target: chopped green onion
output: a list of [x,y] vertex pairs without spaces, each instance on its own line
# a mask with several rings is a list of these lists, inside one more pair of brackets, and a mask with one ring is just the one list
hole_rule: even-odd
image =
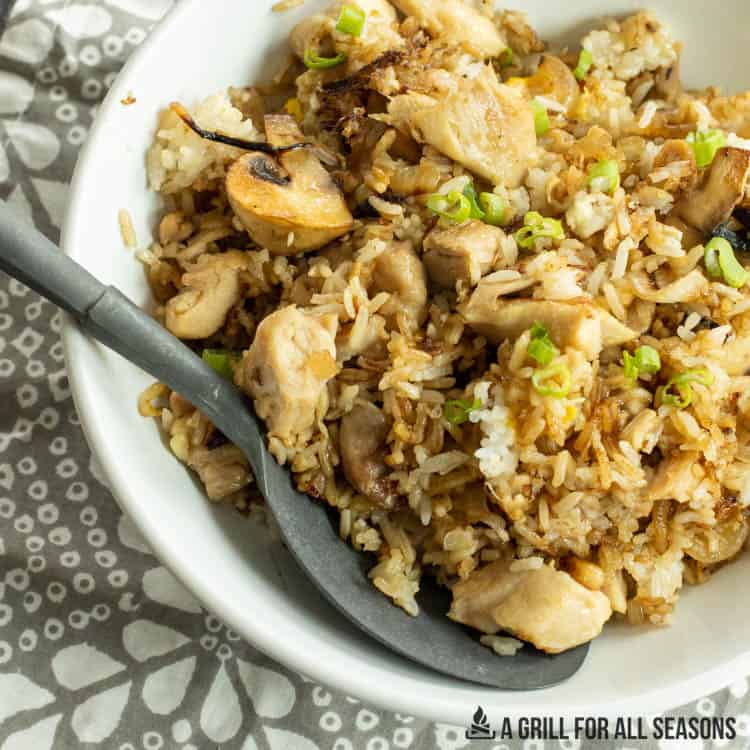
[[312,70],[322,70],[335,67],[346,61],[347,57],[345,53],[340,53],[333,57],[322,57],[314,50],[309,48],[305,51],[304,60],[306,67]]
[[508,204],[502,197],[493,193],[483,192],[479,194],[479,203],[484,213],[484,221],[488,224],[495,226],[504,226],[505,222]]
[[750,275],[737,259],[730,243],[725,238],[715,237],[705,245],[704,261],[709,277],[720,279],[730,286],[738,289],[746,284]]
[[573,72],[576,79],[583,80],[592,66],[593,62],[593,57],[590,51],[584,48],[580,52],[577,65]]
[[466,422],[469,418],[469,414],[473,411],[481,408],[482,404],[481,400],[477,398],[473,401],[463,400],[449,400],[445,402],[444,409],[444,416],[449,422],[455,425],[460,425]]
[[233,377],[232,354],[229,350],[213,349],[203,349],[202,356],[203,361],[219,374],[230,379],[234,378]]
[[637,348],[634,354],[631,354],[627,351],[623,351],[623,364],[625,377],[631,380],[636,380],[641,374],[655,374],[661,369],[661,363],[659,353],[652,347],[646,345]]
[[527,354],[539,364],[544,367],[550,364],[559,353],[559,351],[553,343],[546,328],[542,324],[535,322],[530,330],[531,340],[527,347]]
[[499,56],[499,60],[501,69],[504,69],[510,67],[514,64],[514,54],[511,48],[507,47]]
[[561,221],[550,218],[545,218],[539,212],[531,211],[526,213],[524,220],[524,226],[516,232],[515,237],[517,243],[521,248],[528,249],[533,247],[537,239],[544,238],[549,238],[555,240],[563,240],[565,236]]
[[336,27],[336,30],[342,33],[357,37],[361,36],[364,28],[366,17],[366,13],[359,7],[347,4],[342,6]]
[[695,382],[707,387],[711,385],[714,381],[713,375],[707,370],[702,368],[684,372],[670,378],[667,384],[657,389],[655,397],[657,406],[665,405],[680,409],[686,408],[692,403],[693,395],[691,383]]
[[546,107],[536,99],[532,99],[530,103],[531,108],[533,113],[535,130],[537,136],[543,136],[550,128],[550,123]]
[[457,224],[462,223],[470,218],[472,207],[471,202],[467,196],[455,190],[446,195],[438,194],[433,194],[427,199],[426,206],[433,212],[439,216],[449,221]]
[[485,214],[477,202],[477,193],[472,183],[468,183],[463,191],[463,195],[469,199],[471,207],[470,214],[470,218],[480,220],[484,220]]
[[716,129],[702,131],[697,131],[688,135],[686,140],[691,146],[695,156],[697,166],[700,169],[704,168],[712,163],[719,149],[726,145],[726,135],[722,130]]
[[619,164],[614,160],[601,160],[589,168],[588,184],[593,186],[597,189],[604,188],[600,191],[613,194],[620,184]]
[[541,369],[536,370],[531,377],[533,388],[542,396],[548,396],[556,398],[563,398],[569,393],[571,386],[571,374],[569,368],[563,362],[558,362]]

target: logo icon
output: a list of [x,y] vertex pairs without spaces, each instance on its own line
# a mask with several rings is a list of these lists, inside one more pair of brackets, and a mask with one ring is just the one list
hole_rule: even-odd
[[481,706],[478,706],[472,718],[472,723],[469,729],[466,730],[466,738],[480,740],[493,740],[496,736],[496,732],[490,728],[490,724],[487,716]]

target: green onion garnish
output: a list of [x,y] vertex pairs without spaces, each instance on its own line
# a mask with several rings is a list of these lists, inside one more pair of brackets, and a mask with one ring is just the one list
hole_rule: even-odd
[[534,118],[534,124],[537,137],[544,135],[550,128],[550,123],[546,107],[536,99],[532,99],[530,103]]
[[537,239],[544,238],[548,238],[556,240],[563,240],[565,236],[561,221],[550,218],[545,218],[539,212],[531,211],[526,213],[524,220],[524,226],[516,232],[515,237],[517,244],[522,248],[527,249],[533,247]]
[[502,51],[499,57],[499,61],[501,69],[504,69],[510,67],[514,64],[514,54],[511,48],[508,47]]
[[357,37],[362,35],[366,18],[366,13],[358,7],[346,4],[342,6],[336,27],[336,30],[342,33]]
[[571,387],[571,374],[569,368],[563,362],[558,362],[541,369],[536,370],[531,377],[533,388],[542,396],[548,396],[556,398],[563,398],[568,395]]
[[429,197],[426,202],[428,209],[444,219],[457,224],[462,223],[470,218],[472,209],[472,204],[467,196],[455,190],[446,195],[440,194],[434,194]]
[[559,353],[559,351],[553,343],[545,326],[537,322],[535,322],[530,330],[531,339],[527,349],[527,354],[539,364],[545,367],[550,364]]
[[473,219],[484,220],[485,214],[481,208],[477,201],[477,193],[472,183],[468,183],[463,191],[463,195],[469,199],[471,208],[470,211],[470,218]]
[[445,402],[444,409],[444,416],[449,422],[455,425],[460,425],[466,422],[469,418],[469,414],[473,411],[481,408],[482,404],[481,400],[477,398],[473,401],[465,400],[449,400]]
[[695,382],[707,387],[711,385],[714,381],[713,375],[707,369],[702,368],[683,372],[670,378],[667,384],[657,389],[655,398],[657,406],[665,405],[680,409],[686,408],[692,403],[693,395],[691,384]]
[[304,60],[306,67],[312,70],[322,70],[335,67],[346,61],[347,57],[345,53],[340,53],[333,57],[320,57],[317,52],[309,48],[305,51]]
[[620,185],[620,178],[618,161],[612,160],[601,160],[589,168],[588,184],[594,187],[595,190],[600,190],[609,194],[613,194]]
[[640,375],[647,374],[655,374],[661,369],[661,363],[659,353],[652,347],[646,345],[636,348],[635,353],[631,355],[628,351],[623,351],[623,364],[625,377],[631,380],[636,380]]
[[704,168],[712,163],[719,149],[726,145],[726,135],[722,130],[716,129],[702,131],[697,131],[688,135],[686,140],[691,146],[695,156],[697,166],[700,169]]
[[203,349],[202,356],[203,361],[219,374],[229,379],[233,378],[232,354],[229,350],[213,349]]
[[580,52],[577,65],[573,72],[576,79],[581,80],[585,78],[593,63],[593,57],[590,51],[584,48]]
[[503,226],[506,222],[507,203],[502,197],[493,193],[483,192],[479,196],[479,203],[484,213],[484,221],[488,224],[495,226]]
[[731,245],[725,238],[715,237],[705,245],[704,261],[707,272],[711,278],[720,279],[729,286],[739,288],[746,284],[750,275],[737,259]]

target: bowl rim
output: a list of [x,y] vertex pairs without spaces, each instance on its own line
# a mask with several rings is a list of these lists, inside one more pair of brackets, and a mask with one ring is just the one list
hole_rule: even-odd
[[[94,384],[81,362],[84,351],[92,344],[69,315],[64,313],[61,334],[71,391],[85,437],[107,480],[109,490],[123,512],[127,514],[144,536],[154,554],[186,588],[190,590],[207,610],[214,612],[252,645],[281,664],[342,693],[349,694],[387,710],[406,712],[435,721],[456,719],[454,703],[432,696],[398,695],[399,705],[394,707],[393,695],[389,687],[367,677],[366,671],[342,669],[339,661],[320,659],[315,652],[297,648],[258,623],[262,619],[244,618],[220,594],[201,584],[163,542],[158,527],[149,521],[148,504],[129,492],[128,483],[107,448],[106,432],[89,395]],[[78,238],[85,237],[85,214],[81,186],[94,177],[98,145],[120,100],[134,86],[130,81],[141,73],[153,51],[170,32],[171,28],[189,16],[201,0],[180,0],[156,26],[125,63],[100,106],[86,142],[80,152],[70,186],[70,196],[61,233],[61,247],[67,254]],[[652,689],[620,700],[597,705],[594,698],[590,709],[561,703],[554,714],[569,721],[575,716],[596,715],[612,719],[624,715],[654,715],[711,693],[750,673],[750,643],[747,650],[726,662],[707,669],[677,684],[662,686],[652,683]],[[496,691],[500,697],[525,696],[520,700],[512,700],[504,709],[504,715],[516,723],[520,717],[538,715],[533,699],[534,691]],[[588,659],[595,658],[595,647]]]

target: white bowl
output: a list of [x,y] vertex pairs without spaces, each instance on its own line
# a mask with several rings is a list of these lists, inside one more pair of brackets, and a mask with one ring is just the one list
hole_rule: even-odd
[[[706,585],[685,590],[672,628],[639,629],[613,625],[594,643],[584,668],[565,684],[537,692],[502,692],[459,682],[416,666],[361,635],[317,594],[278,543],[271,542],[265,529],[238,520],[234,511],[209,504],[187,470],[164,447],[154,422],[138,416],[135,399],[151,378],[87,338],[68,322],[64,337],[71,382],[85,432],[123,509],[133,518],[160,558],[204,604],[265,653],[316,680],[382,707],[466,726],[478,704],[492,717],[653,714],[706,694],[750,672],[750,597],[738,595],[750,575],[750,555],[728,566]],[[189,103],[232,84],[242,84],[267,76],[282,52],[290,26],[324,2],[309,0],[302,8],[282,14],[271,13],[272,0],[183,0],[136,54],[118,78],[101,110],[76,172],[63,241],[65,250],[102,280],[116,285],[140,305],[149,303],[141,265],[123,248],[117,222],[118,209],[129,208],[141,242],[149,238],[158,210],[158,200],[146,190],[144,159],[159,109],[175,99]],[[750,14],[745,0],[681,0],[649,0],[649,4],[685,43],[685,80],[695,87],[717,82],[734,89],[750,86],[745,26]],[[629,13],[640,6],[629,0],[568,0],[563,9],[543,0],[509,3],[527,10],[536,28],[547,38],[577,38],[601,14]],[[120,101],[132,91],[137,103],[124,107]]]

